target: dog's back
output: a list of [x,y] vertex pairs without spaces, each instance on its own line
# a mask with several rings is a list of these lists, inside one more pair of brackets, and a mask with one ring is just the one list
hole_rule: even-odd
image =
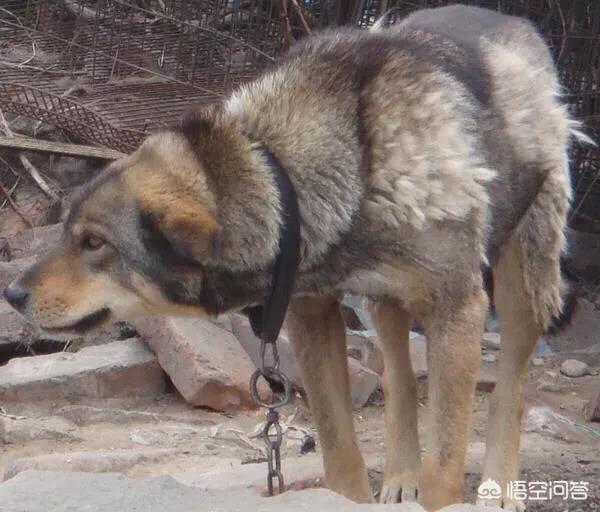
[[[279,155],[297,185],[308,239],[305,264],[314,265],[345,233],[361,224],[357,219],[373,209],[377,225],[422,227],[433,221],[464,218],[480,208],[486,233],[484,258],[493,264],[550,173],[559,174],[556,179],[566,180],[566,149],[570,135],[566,110],[558,101],[559,84],[551,56],[538,32],[528,21],[479,8],[458,6],[418,11],[390,29],[365,32],[341,30],[311,38],[293,48],[276,71],[265,76],[258,85],[240,91],[226,107],[247,126],[256,139],[265,141]],[[563,193],[569,196],[569,184],[565,182]]]
[[527,20],[476,7],[457,5],[443,8],[417,11],[402,21],[395,30],[404,37],[420,41],[434,48],[449,72],[464,76],[484,87],[484,91],[477,96],[483,100],[482,128],[489,165],[500,175],[489,184],[491,199],[491,225],[487,254],[492,263],[496,261],[499,251],[527,210],[546,179],[563,182],[560,188],[566,197],[570,197],[566,152],[571,131],[566,109],[559,101],[560,88],[556,69],[550,52],[536,28]]

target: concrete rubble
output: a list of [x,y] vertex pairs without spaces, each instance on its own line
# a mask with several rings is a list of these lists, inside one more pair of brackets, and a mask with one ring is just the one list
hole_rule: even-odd
[[3,290],[7,286],[18,276],[32,265],[34,264],[37,258],[33,256],[26,257],[17,259],[7,262],[0,261],[0,290]]
[[[250,490],[232,492],[228,490],[204,490],[186,486],[167,476],[134,480],[115,473],[97,474],[27,471],[0,485],[0,503],[10,512],[81,512],[85,506],[85,512],[106,512],[107,510],[157,512],[242,512],[257,510],[264,512],[366,512],[380,510],[399,512],[423,512],[423,507],[412,503],[381,506],[377,504],[356,504],[326,489],[310,489],[299,491],[290,491],[273,498],[266,498]],[[495,512],[501,509],[476,507],[471,505],[455,505],[443,509],[439,512]],[[30,492],[32,488],[36,489],[35,493]]]
[[98,473],[122,471],[142,463],[161,461],[181,454],[180,450],[170,448],[166,449],[160,448],[145,448],[141,449],[113,450],[102,450],[83,452],[76,452],[56,453],[16,459],[10,462],[4,471],[3,480],[9,480],[23,471],[34,470]]
[[[381,357],[379,349],[373,346],[373,342],[363,337],[350,335],[348,342],[349,347],[354,346],[361,350],[359,361],[351,357],[348,358],[353,408],[359,408],[365,405],[371,396],[380,386],[379,376],[369,365],[371,359],[376,368],[382,370],[382,363],[377,362],[378,356],[371,353],[376,352]],[[232,331],[239,342],[257,367],[260,363],[260,341],[254,334],[247,318],[238,314],[231,315]],[[281,369],[297,388],[303,388],[299,371],[294,357],[292,345],[285,333],[282,333],[277,341]]]
[[590,373],[590,369],[587,363],[574,359],[568,359],[563,362],[560,368],[560,372],[565,376],[574,378],[586,376]]
[[536,403],[529,407],[524,415],[522,423],[522,430],[525,432],[532,432],[550,437],[570,443],[582,441],[588,438],[593,440],[594,434],[587,428],[581,428],[581,425],[567,417],[555,411],[548,405]]
[[63,232],[63,227],[62,223],[57,223],[44,226],[37,226],[20,234],[10,238],[9,247],[11,260],[16,260],[22,258],[33,256],[37,256],[47,251],[58,243]]
[[[22,342],[27,335],[23,332],[25,327],[22,319],[16,311],[11,307],[4,300],[0,300],[0,326],[2,326],[0,333],[0,353],[2,353],[2,346]],[[6,357],[8,357],[8,353],[7,351]]]
[[64,418],[56,417],[33,418],[0,416],[0,444],[10,444],[25,443],[42,440],[67,441],[65,442],[80,441],[77,430],[73,424]]
[[487,332],[483,334],[482,343],[482,347],[488,350],[500,350],[501,344],[501,337],[499,333],[493,332]]
[[104,345],[85,348],[76,353],[59,352],[54,354],[23,358],[12,359],[4,366],[0,367],[0,402],[44,400],[75,397],[155,396],[165,391],[164,375],[155,357],[142,342],[136,339],[129,339]]
[[71,405],[62,407],[56,411],[56,415],[64,418],[78,426],[85,426],[100,423],[118,424],[137,423],[143,424],[150,423],[173,422],[184,422],[189,424],[204,425],[211,425],[214,423],[205,417],[207,415],[199,416],[192,414],[185,415],[162,414],[105,407],[95,407],[84,405]]
[[177,319],[149,318],[136,323],[137,330],[155,353],[161,366],[170,377],[177,390],[190,405],[203,406],[222,411],[254,407],[248,384],[255,367],[251,360],[233,334],[209,322],[198,319]]

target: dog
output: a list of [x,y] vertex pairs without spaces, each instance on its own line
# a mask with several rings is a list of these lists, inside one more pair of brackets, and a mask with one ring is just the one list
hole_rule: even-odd
[[[73,199],[59,246],[6,288],[5,298],[31,322],[52,335],[75,336],[109,321],[143,315],[210,315],[262,304],[272,289],[273,267],[285,250],[282,235],[293,205],[298,207],[298,258],[292,253],[290,266],[297,265],[286,321],[319,435],[328,487],[359,503],[373,501],[372,493],[353,427],[343,321],[339,309],[340,294],[350,292],[367,297],[385,361],[384,379],[387,453],[380,502],[419,501],[430,511],[462,501],[466,453],[485,316],[489,306],[482,275],[490,270],[494,281],[493,301],[501,322],[500,378],[491,399],[482,481],[495,480],[503,495],[480,503],[522,512],[524,505],[507,494],[507,483],[518,478],[522,378],[535,343],[561,315],[567,289],[558,264],[566,246],[564,233],[571,194],[567,152],[577,131],[559,97],[561,91],[551,54],[535,28],[527,20],[460,5],[415,12],[391,28],[333,30],[304,39],[260,78],[238,89],[220,105],[193,110],[178,126],[150,135],[136,152],[111,164]],[[428,418],[423,461],[418,437],[416,383],[409,355],[409,328],[413,319],[423,328],[428,340]],[[282,180],[294,189],[284,192]]]

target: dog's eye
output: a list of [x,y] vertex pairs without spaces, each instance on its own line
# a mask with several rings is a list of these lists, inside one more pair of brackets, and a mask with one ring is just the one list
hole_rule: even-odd
[[82,243],[82,248],[85,250],[96,250],[100,248],[105,244],[105,240],[95,235],[88,235],[83,238]]

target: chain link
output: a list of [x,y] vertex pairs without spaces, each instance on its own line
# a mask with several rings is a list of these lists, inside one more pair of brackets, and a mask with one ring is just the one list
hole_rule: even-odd
[[[266,421],[262,434],[265,443],[268,466],[267,481],[268,496],[274,496],[274,480],[277,479],[278,494],[281,494],[285,489],[284,478],[281,469],[281,458],[280,449],[283,439],[283,432],[279,420],[279,414],[276,409],[289,403],[291,396],[291,385],[288,379],[279,369],[280,360],[276,342],[266,342],[261,340],[260,356],[261,356],[260,366],[253,374],[250,383],[250,391],[253,399],[258,405],[267,408]],[[258,384],[261,377],[268,383],[277,383],[282,389],[278,392],[273,391],[271,399],[264,399],[259,395]],[[267,363],[267,345],[269,345],[271,362]]]

